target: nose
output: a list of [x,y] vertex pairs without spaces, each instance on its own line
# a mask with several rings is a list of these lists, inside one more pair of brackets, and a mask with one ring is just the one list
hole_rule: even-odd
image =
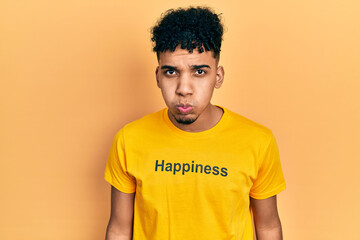
[[191,78],[188,74],[183,74],[178,78],[178,82],[176,90],[176,94],[180,95],[181,96],[191,95],[193,94],[193,90]]

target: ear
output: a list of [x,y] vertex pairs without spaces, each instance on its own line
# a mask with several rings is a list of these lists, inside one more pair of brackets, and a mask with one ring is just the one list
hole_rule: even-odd
[[159,77],[158,79],[159,66],[157,66],[155,72],[157,84],[157,85],[160,89]]
[[220,88],[223,82],[224,78],[224,73],[225,75],[224,68],[222,66],[218,66],[217,69],[216,75],[216,79],[215,88],[218,88],[216,89]]

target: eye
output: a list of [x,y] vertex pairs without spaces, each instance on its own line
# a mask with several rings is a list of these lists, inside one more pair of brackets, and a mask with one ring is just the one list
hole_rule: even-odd
[[174,75],[177,73],[173,70],[166,70],[164,73],[167,75]]
[[206,73],[207,72],[201,69],[197,69],[199,70],[196,70],[196,74],[198,75],[202,75]]

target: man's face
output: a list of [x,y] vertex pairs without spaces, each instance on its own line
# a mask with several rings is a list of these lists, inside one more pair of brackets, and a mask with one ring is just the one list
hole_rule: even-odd
[[166,51],[159,54],[159,65],[156,70],[156,74],[157,84],[161,91],[166,104],[169,109],[169,118],[180,124],[193,124],[197,119],[201,119],[201,121],[206,122],[206,117],[210,116],[210,102],[214,88],[219,88],[223,81],[224,72],[222,67],[217,65],[217,61],[213,56],[213,51],[207,51],[200,53],[195,48],[193,53],[189,53],[187,49],[182,49],[178,46],[174,52]]

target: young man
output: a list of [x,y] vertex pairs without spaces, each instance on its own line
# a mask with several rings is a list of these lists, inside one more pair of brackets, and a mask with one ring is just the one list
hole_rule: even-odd
[[163,240],[167,239],[188,240],[211,239],[218,240],[224,239],[253,240],[251,209],[253,211],[257,240],[282,240],[281,225],[277,211],[276,194],[285,189],[285,183],[280,163],[277,146],[272,133],[269,129],[227,109],[210,103],[214,88],[220,88],[224,78],[224,68],[218,65],[223,31],[223,27],[217,14],[206,8],[187,8],[168,11],[152,30],[153,35],[152,39],[155,43],[154,50],[157,54],[159,64],[156,70],[156,79],[167,107],[128,124],[117,133],[112,144],[105,172],[105,178],[111,185],[111,215],[106,234],[106,240],[125,239],[143,240],[148,239]]

